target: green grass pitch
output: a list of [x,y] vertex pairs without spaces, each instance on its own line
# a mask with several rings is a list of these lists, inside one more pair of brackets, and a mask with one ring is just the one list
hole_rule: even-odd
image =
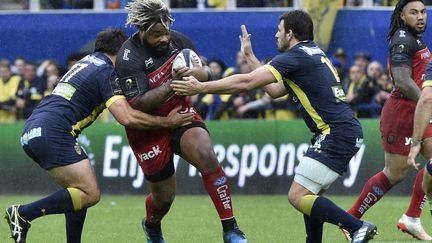
[[[302,215],[293,209],[287,201],[286,196],[233,196],[235,214],[240,227],[246,234],[250,243],[289,243],[304,242],[305,234]],[[121,243],[146,242],[140,223],[145,211],[144,196],[115,196],[103,195],[99,204],[89,209],[83,234],[83,243]],[[221,227],[215,210],[208,196],[177,196],[169,214],[165,218],[163,222],[164,237],[168,243],[222,243]],[[409,197],[388,196],[384,198],[365,215],[364,219],[374,222],[378,227],[379,235],[371,242],[415,242],[413,238],[397,230],[395,224],[408,205]],[[51,243],[66,242],[65,238],[64,215],[50,215],[34,221],[28,235],[27,241],[31,243]],[[324,230],[323,242],[345,242],[341,233],[335,226],[326,224]],[[0,200],[0,208],[5,208],[12,203],[27,203],[39,197],[33,196],[9,196],[1,195]],[[354,197],[348,197],[330,196],[332,200],[345,209],[349,207],[354,200]],[[4,219],[0,226],[0,243],[14,242],[9,238],[9,231]],[[422,222],[428,232],[432,233],[432,221],[427,204],[422,217]]]

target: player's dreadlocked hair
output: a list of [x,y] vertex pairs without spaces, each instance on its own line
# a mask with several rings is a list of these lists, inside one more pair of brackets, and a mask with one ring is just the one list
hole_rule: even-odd
[[418,1],[423,3],[424,5],[424,1],[422,0],[399,0],[397,4],[396,5],[391,17],[390,28],[390,30],[387,36],[387,42],[388,40],[389,42],[393,35],[399,27],[403,26],[404,24],[403,20],[400,17],[400,15],[403,10],[403,9],[408,3]]
[[117,54],[121,47],[124,42],[128,39],[128,35],[121,29],[120,29],[109,28],[105,30],[98,33],[95,43],[95,52],[102,52],[106,53],[110,55],[117,55]]
[[134,26],[140,30],[147,31],[156,24],[160,23],[168,30],[174,20],[170,13],[170,10],[165,4],[162,0],[136,0],[132,2],[129,2],[125,9],[128,11],[128,17],[126,22],[126,26],[130,25]]

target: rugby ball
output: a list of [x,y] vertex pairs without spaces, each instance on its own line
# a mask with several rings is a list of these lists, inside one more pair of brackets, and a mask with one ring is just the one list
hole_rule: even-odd
[[183,67],[192,68],[196,66],[202,67],[202,63],[200,58],[197,53],[190,49],[182,49],[177,55],[174,59],[172,65],[172,72],[173,76],[175,72],[174,70],[180,67]]

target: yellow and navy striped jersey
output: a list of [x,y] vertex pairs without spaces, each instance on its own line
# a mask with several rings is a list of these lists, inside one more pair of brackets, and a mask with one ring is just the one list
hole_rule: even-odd
[[337,72],[323,51],[312,41],[303,41],[273,58],[265,67],[271,71],[278,81],[283,81],[285,86],[293,100],[300,103],[302,116],[310,130],[314,133],[321,133],[328,134],[332,131],[340,128],[344,129],[351,128],[361,132],[361,127],[348,104],[345,101],[345,94],[342,88]]
[[41,118],[55,122],[62,122],[73,136],[77,136],[83,129],[91,124],[106,107],[108,107],[118,99],[125,98],[116,84],[117,78],[112,61],[102,53],[96,52],[85,57],[76,63],[61,79],[51,94],[45,97],[33,112],[29,120]]

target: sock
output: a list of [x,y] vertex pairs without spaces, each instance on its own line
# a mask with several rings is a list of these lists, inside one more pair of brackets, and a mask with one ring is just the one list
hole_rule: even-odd
[[65,213],[66,223],[66,227],[67,243],[80,243],[81,241],[81,237],[84,223],[86,216],[87,209],[85,208],[75,212],[69,212]]
[[306,231],[307,234],[306,243],[315,243],[322,242],[323,226],[324,221],[312,220],[311,217],[305,214],[303,214]]
[[424,171],[423,167],[417,174],[413,187],[413,191],[411,197],[409,208],[407,210],[405,214],[410,217],[419,218],[420,216],[425,203],[426,203],[427,198],[422,188],[422,184]]
[[233,214],[232,205],[228,180],[221,166],[219,165],[216,171],[204,173],[202,173],[202,177],[205,188],[211,198],[221,220],[229,219],[234,217]]
[[46,215],[53,214],[57,214],[76,211],[76,208],[81,207],[81,203],[80,199],[76,197],[76,191],[78,191],[78,197],[79,197],[79,190],[74,188],[69,188],[60,190],[44,198],[29,204],[21,205],[19,208],[19,213],[25,220],[31,221],[39,217]]
[[237,223],[235,218],[234,217],[229,219],[223,220],[221,220],[222,226],[223,228],[223,232],[232,231],[230,230],[238,229]]
[[347,212],[355,217],[360,219],[366,211],[381,199],[392,187],[391,183],[383,172],[381,171],[369,179],[364,186],[362,191],[355,202],[352,206]]
[[323,222],[327,222],[338,226],[343,228],[349,232],[353,233],[361,227],[363,223],[362,221],[354,217],[339,207],[329,200],[324,197],[313,195],[306,195],[301,199],[300,206],[300,211],[307,215],[311,217],[311,219]]
[[167,214],[170,208],[171,204],[167,206],[162,206],[164,205],[158,206],[155,205],[152,193],[151,193],[147,196],[146,201],[146,221],[145,223],[147,227],[151,228],[155,228],[160,227],[161,221],[163,217]]

